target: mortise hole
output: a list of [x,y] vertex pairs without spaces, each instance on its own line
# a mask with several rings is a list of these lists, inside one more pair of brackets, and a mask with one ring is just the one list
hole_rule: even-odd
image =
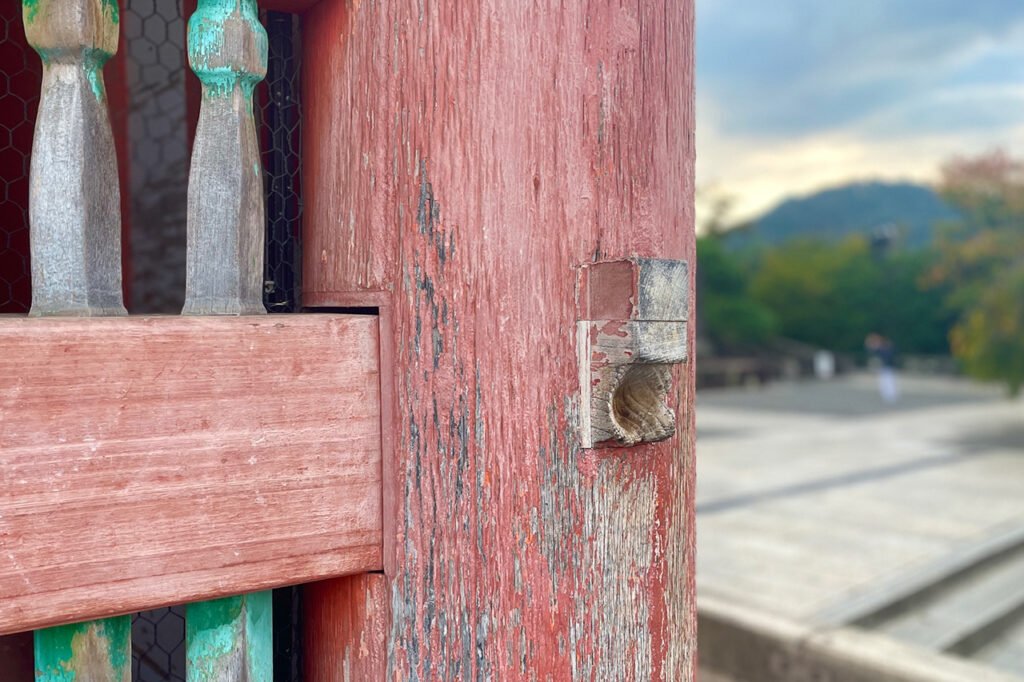
[[626,445],[663,440],[675,434],[674,416],[666,404],[667,393],[671,384],[671,367],[667,365],[640,365],[632,365],[622,376],[610,398],[612,419],[618,441]]

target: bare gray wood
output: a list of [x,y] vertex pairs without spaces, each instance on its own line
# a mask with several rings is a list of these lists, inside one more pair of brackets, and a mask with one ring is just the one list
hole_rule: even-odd
[[264,203],[261,165],[252,107],[253,87],[265,76],[267,65],[267,34],[258,19],[255,0],[201,0],[189,23],[188,39],[189,63],[202,83],[202,101],[193,149],[188,190],[187,223],[186,297],[182,314],[264,314],[262,300],[264,245]]
[[118,41],[118,4],[109,0],[25,0],[22,7],[26,38],[41,57],[44,69],[31,158],[29,219],[32,286],[31,315],[66,315],[89,316],[126,314],[122,299],[120,227],[120,198],[116,160],[102,71],[103,64],[116,52]]

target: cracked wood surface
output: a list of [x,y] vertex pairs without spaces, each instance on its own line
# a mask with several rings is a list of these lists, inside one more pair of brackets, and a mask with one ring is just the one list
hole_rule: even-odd
[[[217,318],[186,317],[67,319],[4,319],[0,325],[0,518],[0,634],[381,568],[380,423],[377,319],[369,316],[308,315]],[[285,386],[288,400],[275,399]]]
[[[393,620],[386,637],[367,643],[386,653],[387,680],[693,680],[695,676],[693,385],[688,369],[673,367],[667,405],[677,415],[678,433],[664,442],[590,452],[579,449],[579,399],[575,347],[576,269],[584,263],[637,256],[693,260],[693,6],[689,1],[535,3],[501,0],[468,3],[365,1],[359,3],[321,2],[303,16],[304,304],[335,307],[385,292],[392,317],[393,411],[394,450],[385,453],[396,480],[383,483],[395,523],[383,532],[397,554],[387,593]],[[367,629],[357,624],[366,597],[353,587],[349,601],[336,606],[351,623],[326,634],[336,651],[358,651]],[[318,680],[344,680],[344,665],[319,672]]]

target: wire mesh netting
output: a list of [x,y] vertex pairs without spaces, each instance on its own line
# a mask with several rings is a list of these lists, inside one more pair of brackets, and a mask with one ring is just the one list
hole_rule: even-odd
[[127,123],[129,214],[122,217],[128,224],[129,272],[124,273],[130,282],[126,305],[132,313],[178,313],[183,305],[185,290],[185,259],[188,164],[185,21],[180,0],[130,0],[121,16],[122,38],[119,48],[124,58],[124,77],[127,93],[126,112],[112,111],[111,116],[116,125],[124,114]]
[[[195,78],[186,70],[185,21],[181,0],[128,0],[121,14],[120,52],[104,68],[110,96],[110,113],[122,167],[122,193],[128,195],[122,219],[124,226],[126,305],[131,313],[178,313],[184,300],[186,217],[190,125],[194,126],[196,100],[190,104],[187,83]],[[299,24],[297,15],[265,11],[262,16],[269,38],[268,74],[257,90],[257,120],[263,152],[267,218],[264,302],[269,312],[293,312],[299,309],[301,284],[300,197]],[[31,300],[28,217],[29,163],[42,69],[40,60],[25,40],[19,3],[9,2],[0,7],[0,313],[27,313]]]
[[29,310],[31,291],[29,264],[28,198],[29,194],[29,162],[42,70],[39,58],[26,42],[22,25],[20,3],[6,2],[0,8],[0,140],[0,313],[25,313]]
[[[184,299],[187,188],[190,130],[195,124],[198,87],[187,67],[185,46],[186,24],[181,0],[128,0],[122,3],[120,52],[105,68],[111,115],[121,163],[125,252],[126,305],[131,313],[179,313]],[[296,312],[300,306],[301,275],[300,216],[299,20],[296,15],[268,12],[260,14],[268,30],[269,60],[267,77],[256,91],[256,112],[266,189],[266,246],[264,302],[268,312]],[[31,302],[28,213],[30,155],[42,70],[40,59],[25,40],[20,3],[4,2],[0,8],[0,313],[27,313]],[[138,682],[185,682],[185,634],[184,605],[137,613],[132,621],[133,679]],[[275,681],[290,682],[299,679],[299,588],[284,588],[274,593]]]
[[301,134],[300,121],[300,90],[298,57],[300,53],[300,35],[298,15],[276,12],[263,12],[263,18],[268,34],[268,74],[257,90],[257,116],[260,129],[265,182],[267,219],[264,302],[269,312],[293,312],[299,309],[301,285],[300,273],[301,257],[300,226],[301,210],[300,165]]

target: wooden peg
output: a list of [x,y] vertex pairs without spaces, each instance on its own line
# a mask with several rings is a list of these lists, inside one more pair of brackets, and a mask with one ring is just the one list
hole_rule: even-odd
[[600,446],[628,446],[667,439],[675,434],[676,416],[666,403],[673,380],[672,366],[687,361],[687,323],[689,308],[688,266],[683,260],[635,258],[622,260],[589,264],[582,268],[579,281],[577,336],[581,405],[581,445],[585,448]]

